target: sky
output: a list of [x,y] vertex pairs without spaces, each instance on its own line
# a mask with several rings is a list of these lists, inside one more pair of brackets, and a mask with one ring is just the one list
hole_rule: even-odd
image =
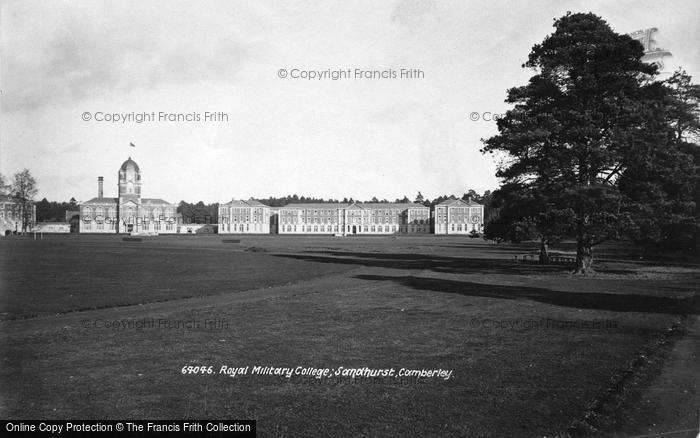
[[[521,68],[532,47],[553,32],[553,21],[570,11],[600,14],[619,34],[656,27],[656,45],[671,52],[664,65],[666,76],[681,65],[697,82],[700,74],[700,1],[439,1],[421,0],[369,1],[66,1],[0,1],[0,172],[7,177],[26,167],[38,182],[38,199],[83,201],[97,196],[97,176],[105,178],[105,196],[117,196],[117,171],[129,156],[142,168],[142,196],[176,202],[213,202],[294,194],[334,199],[414,198],[419,190],[426,197],[497,189],[497,158],[480,153],[481,140],[497,133],[494,117],[510,108],[504,101],[508,88],[525,84],[534,71]],[[346,75],[334,81],[327,76],[342,70]],[[224,114],[205,121],[206,113]],[[401,68],[415,76],[401,78]]]

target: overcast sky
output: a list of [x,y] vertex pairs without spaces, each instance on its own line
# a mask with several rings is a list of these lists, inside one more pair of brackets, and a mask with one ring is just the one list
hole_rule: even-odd
[[[553,19],[571,12],[595,12],[621,34],[656,26],[656,45],[673,53],[664,70],[682,66],[698,81],[700,74],[700,1],[449,1],[410,0],[388,1],[149,1],[1,1],[0,172],[7,176],[28,167],[39,183],[39,200],[86,200],[97,195],[97,176],[105,176],[105,196],[116,196],[117,170],[129,155],[142,167],[143,197],[212,202],[291,194],[354,199],[414,197],[419,190],[427,197],[497,188],[494,158],[480,154],[481,140],[496,133],[495,122],[482,120],[483,112],[502,113],[509,107],[503,102],[508,88],[524,84],[533,73],[521,67],[532,47],[553,31]],[[297,70],[395,70],[399,75],[402,68],[423,70],[423,78],[312,80],[279,77],[280,69]],[[228,121],[116,123],[94,120],[113,113],[199,114],[201,119],[206,111],[227,113]],[[476,122],[469,119],[474,111],[480,116]]]

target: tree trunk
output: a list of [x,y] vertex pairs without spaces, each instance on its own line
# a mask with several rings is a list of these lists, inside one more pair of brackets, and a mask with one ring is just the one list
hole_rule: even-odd
[[539,256],[539,260],[540,264],[548,264],[549,262],[548,245],[547,240],[546,238],[542,236],[541,239],[540,251]]
[[595,274],[593,267],[593,254],[592,243],[588,240],[580,237],[577,240],[577,247],[576,266],[574,274],[587,275]]

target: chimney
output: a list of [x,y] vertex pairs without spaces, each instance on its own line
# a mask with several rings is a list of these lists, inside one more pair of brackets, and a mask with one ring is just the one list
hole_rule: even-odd
[[101,198],[103,197],[103,178],[104,177],[100,176],[98,178],[98,197]]

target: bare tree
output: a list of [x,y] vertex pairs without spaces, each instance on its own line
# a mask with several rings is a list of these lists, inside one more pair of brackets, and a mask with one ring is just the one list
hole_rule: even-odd
[[23,169],[23,170],[15,174],[11,187],[11,195],[15,201],[20,207],[20,213],[22,221],[22,233],[26,232],[29,225],[33,217],[33,212],[34,198],[37,193],[36,182],[28,169]]

